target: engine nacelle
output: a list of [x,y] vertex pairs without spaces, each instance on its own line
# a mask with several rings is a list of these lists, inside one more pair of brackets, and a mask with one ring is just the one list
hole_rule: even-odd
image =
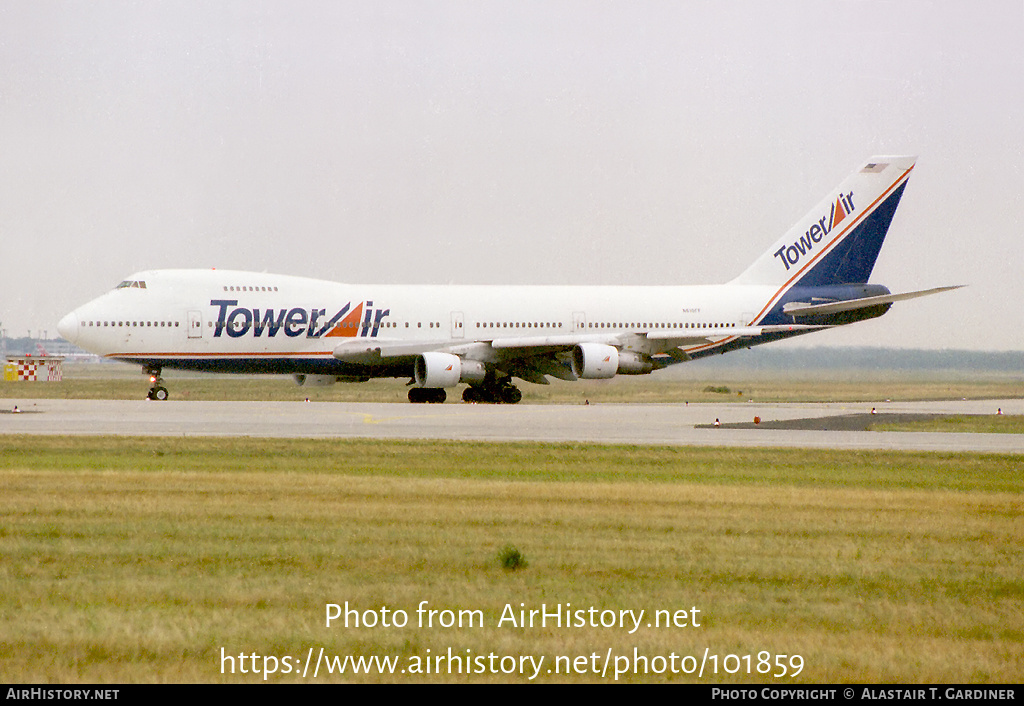
[[475,384],[479,384],[483,383],[486,377],[486,367],[482,362],[470,360],[461,360],[461,370],[460,381],[466,383]]
[[618,371],[619,363],[619,351],[614,347],[602,344],[592,343],[582,343],[574,346],[572,360],[572,372],[577,378],[590,379],[605,379],[614,377]]
[[452,387],[458,384],[462,375],[462,362],[459,357],[451,354],[436,352],[426,352],[417,357],[414,367],[414,379],[416,387],[437,388],[445,388]]
[[634,375],[648,374],[653,371],[654,365],[650,358],[642,354],[630,351],[620,351],[619,356],[617,374]]

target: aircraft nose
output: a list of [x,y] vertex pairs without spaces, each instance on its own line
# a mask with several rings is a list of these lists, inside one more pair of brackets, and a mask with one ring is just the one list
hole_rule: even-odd
[[71,312],[62,318],[59,322],[57,326],[58,331],[64,339],[72,343],[76,343],[79,335],[79,320],[76,312]]

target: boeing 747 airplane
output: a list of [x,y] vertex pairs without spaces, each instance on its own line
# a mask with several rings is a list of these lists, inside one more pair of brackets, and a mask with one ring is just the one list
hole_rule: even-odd
[[734,280],[720,286],[419,286],[344,284],[291,276],[224,270],[153,270],[133,274],[110,291],[65,316],[57,327],[64,338],[103,357],[140,364],[151,377],[150,399],[165,400],[169,394],[160,375],[164,368],[214,372],[293,374],[298,384],[313,385],[364,381],[375,377],[410,378],[410,402],[445,402],[446,390],[465,382],[463,401],[517,403],[523,397],[513,378],[546,385],[548,376],[568,380],[647,374],[673,364],[881,316],[896,302],[956,288],[951,286],[894,295],[882,285],[867,283],[915,162],[914,156],[880,156],[870,158]]

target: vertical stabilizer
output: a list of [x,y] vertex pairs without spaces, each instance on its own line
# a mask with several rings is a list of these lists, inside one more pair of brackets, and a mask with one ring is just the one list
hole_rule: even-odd
[[816,286],[866,283],[870,275],[911,171],[917,158],[912,156],[875,156],[866,162],[775,243],[743,273],[733,280],[731,284],[771,285],[779,287],[779,294],[795,285]]

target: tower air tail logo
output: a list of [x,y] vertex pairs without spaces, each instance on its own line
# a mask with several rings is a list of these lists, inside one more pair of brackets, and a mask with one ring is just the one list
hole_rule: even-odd
[[787,272],[799,262],[802,257],[815,250],[817,245],[837,226],[856,210],[853,200],[853,191],[845,194],[841,193],[831,206],[829,215],[821,217],[808,228],[804,235],[791,244],[780,247],[773,255],[782,261]]
[[830,230],[844,220],[847,214],[843,202],[842,196],[832,205],[832,212],[830,216]]

